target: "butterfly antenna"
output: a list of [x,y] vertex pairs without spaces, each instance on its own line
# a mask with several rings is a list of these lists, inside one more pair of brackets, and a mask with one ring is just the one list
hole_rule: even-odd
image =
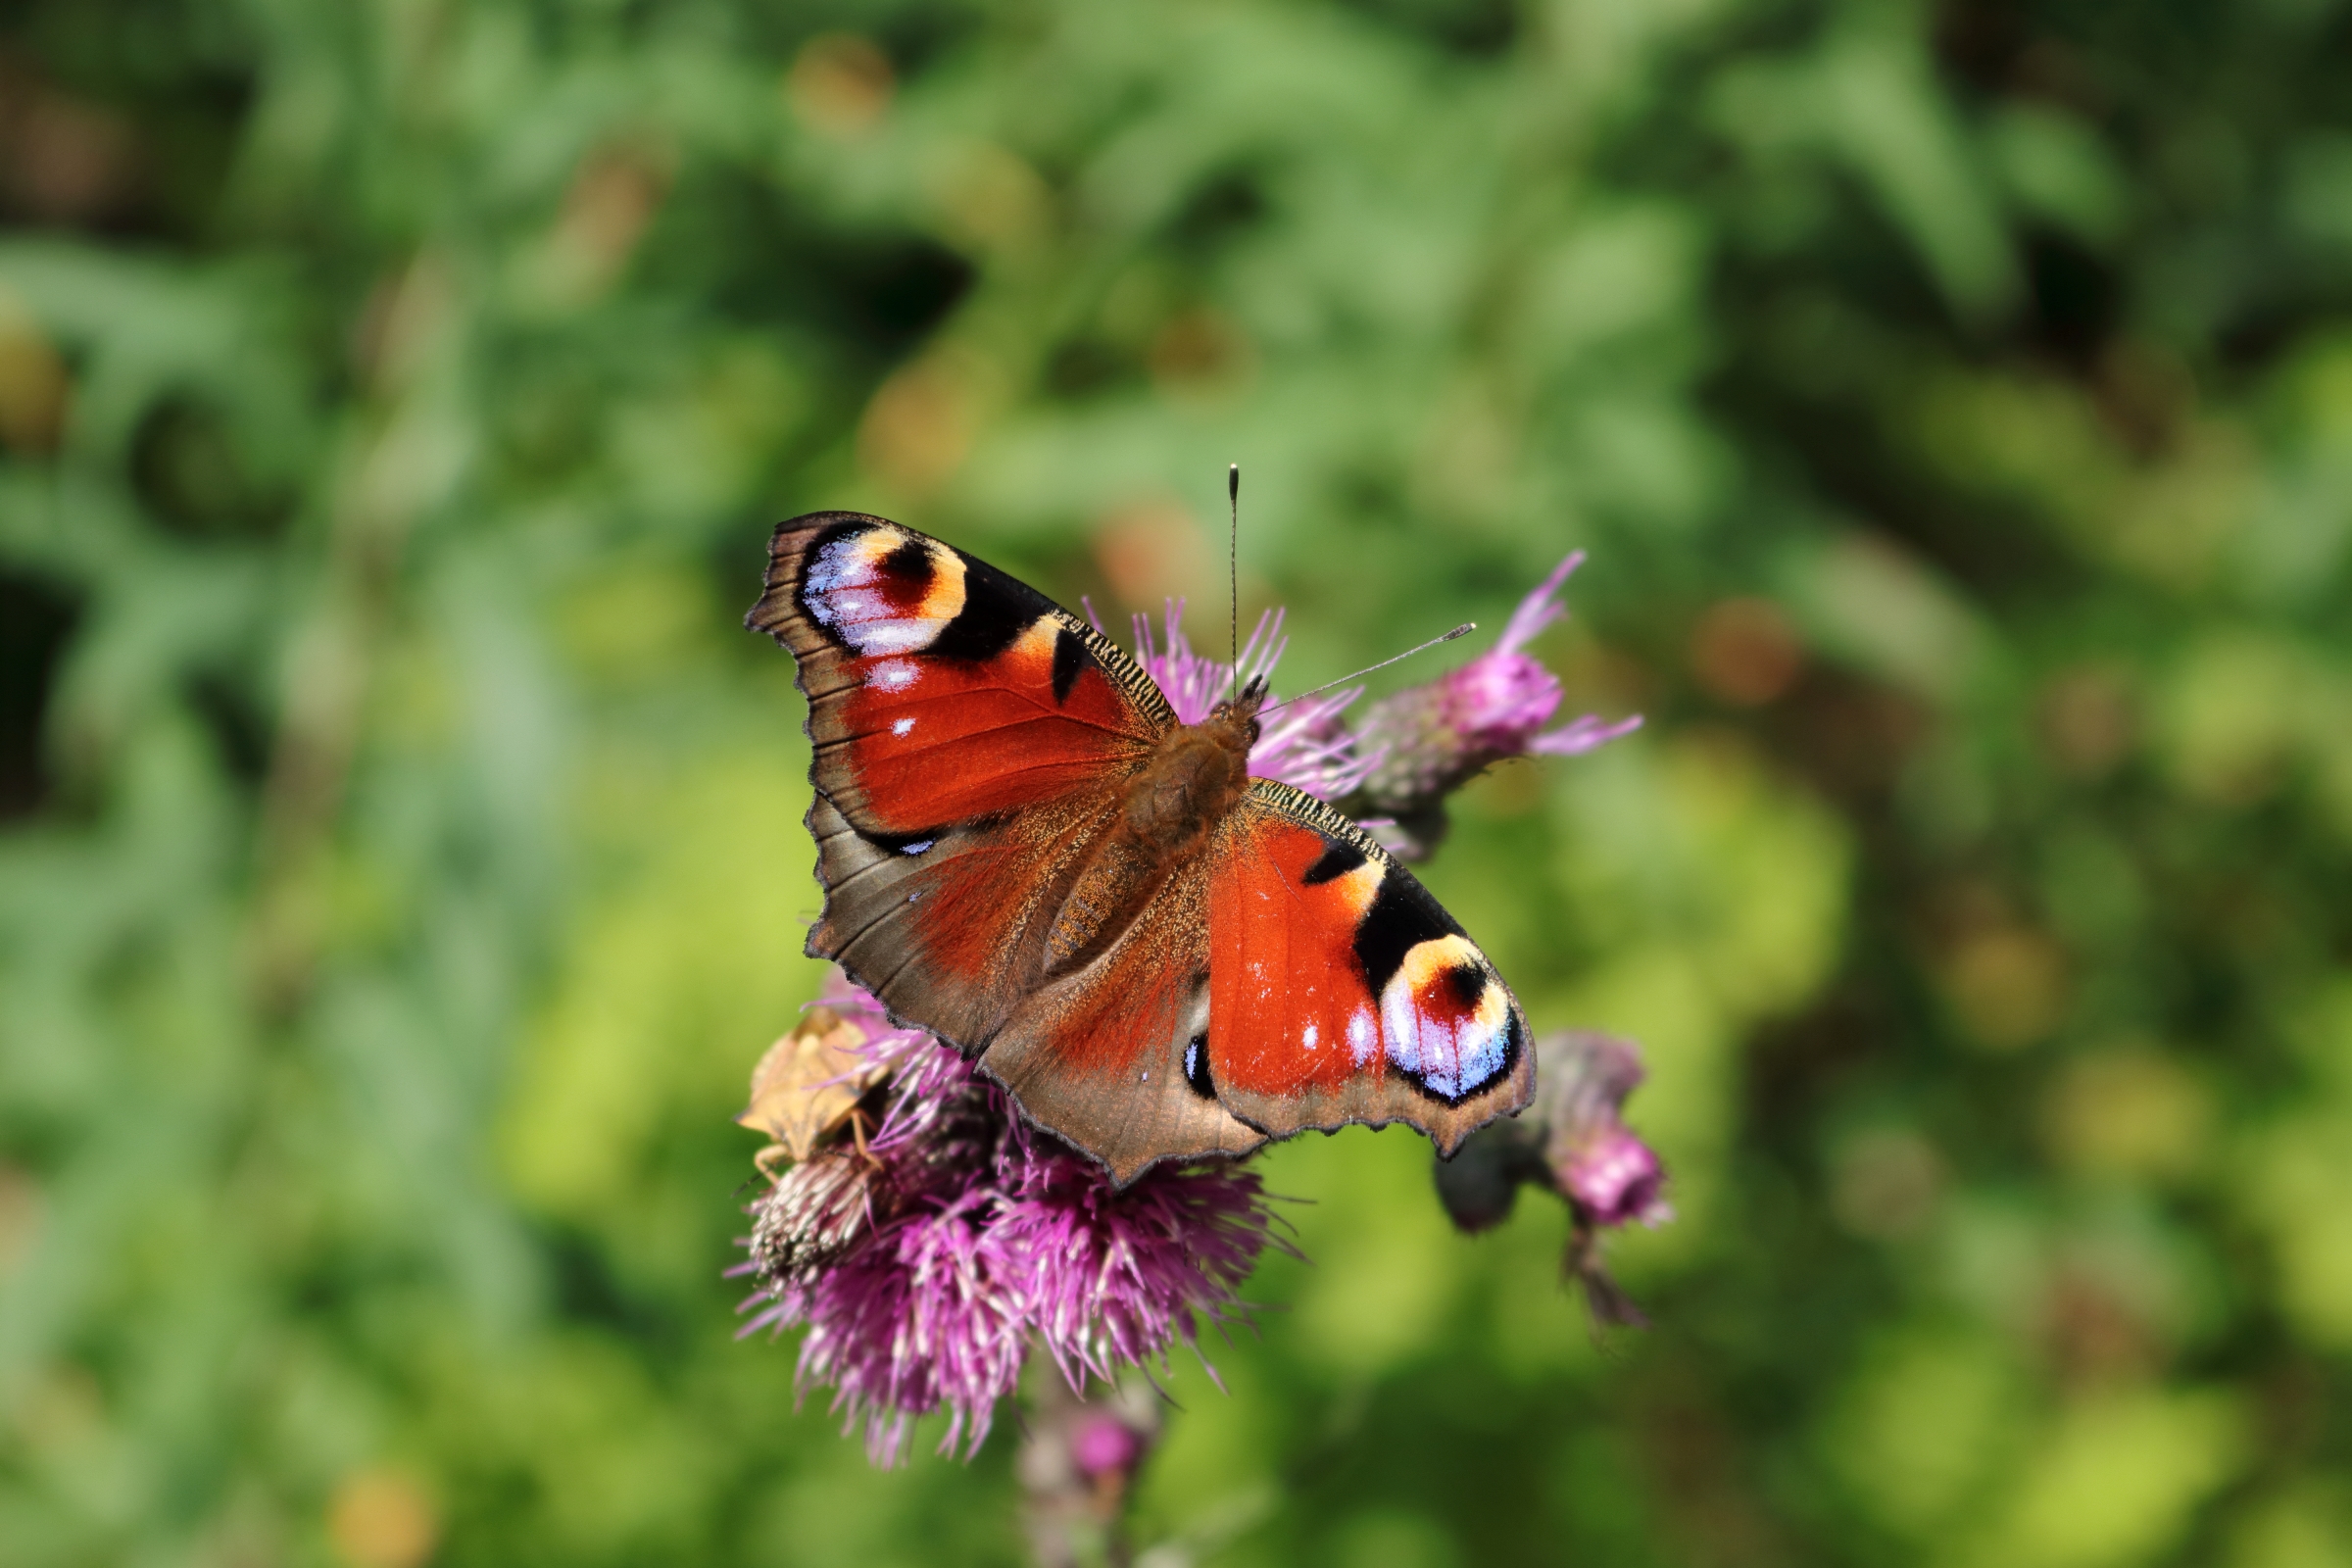
[[1238,701],[1240,689],[1238,627],[1238,497],[1240,478],[1238,462],[1229,466],[1229,504],[1231,522],[1229,545],[1229,640],[1232,653],[1233,684],[1233,700]]
[[1465,622],[1441,635],[1351,674],[1283,700],[1260,710],[1260,716],[1376,671],[1441,644],[1457,639],[1476,629],[1476,622]]

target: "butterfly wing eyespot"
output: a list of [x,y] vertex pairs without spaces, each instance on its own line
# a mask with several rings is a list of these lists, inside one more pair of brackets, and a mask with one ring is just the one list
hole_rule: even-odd
[[833,638],[858,655],[867,657],[917,652],[931,648],[966,607],[965,572],[956,553],[944,545],[893,525],[871,526],[838,522],[826,530],[810,551],[798,593],[802,610]]
[[1204,1028],[1188,1035],[1182,1061],[1182,1073],[1187,1084],[1195,1093],[1204,1099],[1215,1099],[1215,1091],[1207,1054],[1208,1038]]

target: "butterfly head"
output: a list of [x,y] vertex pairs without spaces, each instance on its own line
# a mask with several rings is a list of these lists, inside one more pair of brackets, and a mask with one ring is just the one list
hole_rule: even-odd
[[1202,727],[1231,734],[1236,748],[1246,753],[1259,738],[1258,712],[1268,694],[1266,676],[1259,674],[1251,678],[1236,697],[1217,704]]

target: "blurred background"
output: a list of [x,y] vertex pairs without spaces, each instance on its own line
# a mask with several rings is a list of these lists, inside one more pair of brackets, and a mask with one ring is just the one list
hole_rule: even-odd
[[1537,1024],[1623,1031],[1653,1064],[1630,1116],[1668,1155],[1680,1220],[1611,1254],[1657,1327],[1597,1345],[1556,1271],[1565,1216],[1532,1200],[1499,1235],[1457,1239],[1433,1200],[1425,1141],[1358,1130],[1267,1157],[1312,1263],[1261,1269],[1264,1331],[1171,1374],[1182,1407],[1136,1501],[1154,1563],[2325,1567],[2352,1562],[2344,1402],[2352,1345],[2352,17],[2334,0],[2116,5],[2010,0],[14,0],[0,8],[0,1546],[9,1565],[1017,1563],[1008,1426],[979,1458],[880,1474],[792,1391],[792,1345],[734,1342],[747,1070],[813,990],[804,746],[788,658],[739,629],[774,520],[818,506],[882,511],[1113,614],[1190,593],[1206,642],[1221,640],[1223,465],[1244,464],[1243,611],[1289,606],[1294,691],[1472,616],[1488,628],[1570,547],[1592,552],[1544,654],[1584,710],[1651,723],[1591,760],[1513,763],[1468,791],[1429,879],[1512,978]]

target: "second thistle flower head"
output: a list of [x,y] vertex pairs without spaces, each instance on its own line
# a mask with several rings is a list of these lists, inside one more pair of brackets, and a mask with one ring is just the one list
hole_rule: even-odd
[[1458,1229],[1473,1233],[1497,1225],[1511,1213],[1521,1184],[1550,1190],[1566,1201],[1571,1217],[1565,1268],[1583,1286],[1596,1317],[1605,1322],[1640,1324],[1641,1313],[1616,1286],[1600,1262],[1599,1243],[1606,1232],[1636,1221],[1652,1228],[1674,1217],[1663,1196],[1665,1170],[1656,1152],[1622,1121],[1622,1105],[1645,1076],[1638,1050],[1625,1041],[1593,1033],[1560,1032],[1538,1040],[1538,1087],[1534,1102],[1514,1120],[1495,1122],[1473,1136],[1453,1159],[1437,1164],[1438,1194]]
[[1374,703],[1364,716],[1358,744],[1372,760],[1361,785],[1345,803],[1353,815],[1389,819],[1391,848],[1408,858],[1424,858],[1444,834],[1444,798],[1496,761],[1525,755],[1570,756],[1588,752],[1641,726],[1639,714],[1608,723],[1590,713],[1545,733],[1563,695],[1558,677],[1525,650],[1535,637],[1566,614],[1556,598],[1584,556],[1575,551],[1520,603],[1495,647],[1435,680]]

